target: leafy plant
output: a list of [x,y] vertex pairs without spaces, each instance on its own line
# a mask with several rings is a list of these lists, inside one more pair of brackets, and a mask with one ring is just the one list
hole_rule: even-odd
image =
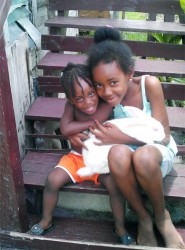
[[182,37],[181,35],[166,34],[160,33],[153,33],[149,34],[158,42],[163,43],[168,43],[177,44],[181,43]]
[[182,9],[184,12],[185,14],[185,0],[180,0],[180,5]]

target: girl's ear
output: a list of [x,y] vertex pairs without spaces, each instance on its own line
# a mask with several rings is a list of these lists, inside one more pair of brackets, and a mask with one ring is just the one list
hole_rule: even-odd
[[74,105],[73,100],[72,102],[71,98],[67,97],[67,100],[73,105]]
[[129,76],[131,79],[134,75],[134,67],[132,66],[129,67],[130,73],[129,71]]

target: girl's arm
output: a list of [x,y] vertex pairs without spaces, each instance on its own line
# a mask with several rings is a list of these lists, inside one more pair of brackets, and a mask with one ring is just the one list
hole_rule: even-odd
[[165,103],[162,87],[160,82],[159,79],[153,76],[146,76],[145,81],[145,86],[147,99],[148,99],[151,105],[152,117],[159,121],[162,125],[164,129],[165,135],[165,137],[162,142],[165,146],[166,145],[169,143],[170,139],[170,133],[169,122],[166,108]]
[[[156,77],[152,76],[146,76],[145,85],[147,98],[151,105],[152,117],[159,121],[162,125],[164,127],[165,137],[162,142],[165,146],[169,143],[170,139],[170,131],[168,117],[165,104],[163,92],[160,81]],[[93,129],[89,130],[96,136],[96,138],[103,142],[99,143],[95,143],[99,145],[110,144],[123,144],[139,145],[143,145],[143,142],[138,141],[135,139],[124,134],[114,125],[110,125],[109,129],[108,129],[102,125],[97,121],[96,122],[96,126],[99,131],[93,131]]]
[[92,128],[90,128],[90,132],[94,134],[96,138],[100,140],[102,142],[97,142],[94,144],[98,145],[117,144],[123,144],[140,145],[144,145],[144,143],[137,140],[125,134],[115,125],[111,123],[107,123],[104,125],[103,125],[97,120],[95,120],[95,122],[97,130],[95,130]]
[[65,107],[63,115],[60,121],[60,129],[62,134],[68,137],[69,136],[80,133],[85,130],[89,128],[89,126],[93,126],[94,122],[93,120],[81,121],[75,121],[75,110],[74,105],[73,105],[68,101],[67,100]]

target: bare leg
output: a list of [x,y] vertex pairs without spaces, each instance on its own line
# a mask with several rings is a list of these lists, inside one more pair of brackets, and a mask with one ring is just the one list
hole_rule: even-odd
[[162,159],[161,153],[155,147],[151,146],[145,146],[137,149],[133,155],[133,161],[135,168],[135,172],[139,183],[151,201],[153,207],[155,219],[156,224],[160,232],[163,237],[168,248],[180,248],[185,249],[185,245],[181,237],[175,228],[172,222],[169,214],[165,208],[164,196],[163,191],[163,184],[162,173],[160,167],[160,163]]
[[166,246],[166,247],[170,248],[181,249],[185,249],[185,243],[184,243],[182,238],[180,235],[177,231],[172,222],[168,211],[166,210],[165,209],[165,214],[163,218],[158,218],[158,220],[156,220],[156,224],[160,232],[163,236],[165,240]]
[[56,206],[58,199],[59,193],[59,189],[65,184],[71,182],[71,179],[67,173],[61,168],[55,168],[48,176],[45,186],[43,198],[43,214],[41,219],[39,223],[40,225],[44,230],[50,227],[52,223],[52,221],[53,211]]
[[109,174],[99,175],[98,181],[104,185],[108,191],[109,193],[110,204],[112,211],[115,223],[115,230],[118,235],[121,236],[126,233],[125,224],[124,226],[125,220],[125,200],[120,192],[116,186],[112,178]]
[[108,155],[110,171],[117,185],[124,196],[128,201],[137,214],[138,215],[139,223],[138,240],[138,244],[148,246],[157,246],[157,242],[154,233],[152,220],[148,212],[144,206],[140,195],[138,190],[138,186],[134,171],[132,165],[131,166],[133,152],[126,146],[122,145],[117,145],[112,147]]
[[114,232],[119,238],[120,243],[128,245],[136,245],[136,242],[133,237],[126,232],[125,225],[125,203],[126,201],[116,185],[111,175],[109,174],[102,174],[104,175],[100,175],[98,180],[105,186],[109,193],[110,203],[114,219],[115,225]]

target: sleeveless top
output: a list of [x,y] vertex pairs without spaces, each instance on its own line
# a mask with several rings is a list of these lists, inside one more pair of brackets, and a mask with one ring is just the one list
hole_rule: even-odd
[[[151,116],[151,107],[150,102],[147,101],[145,89],[145,79],[146,75],[143,75],[141,78],[141,89],[143,105],[143,111],[150,116]],[[118,105],[114,107],[114,119],[122,118],[126,118],[133,117],[129,113],[124,107],[122,104],[118,104]],[[173,153],[175,156],[178,152],[176,144],[172,136],[170,136],[170,141],[168,145],[166,147],[170,149]],[[134,149],[135,149],[139,146],[132,145],[128,145],[130,146]]]

